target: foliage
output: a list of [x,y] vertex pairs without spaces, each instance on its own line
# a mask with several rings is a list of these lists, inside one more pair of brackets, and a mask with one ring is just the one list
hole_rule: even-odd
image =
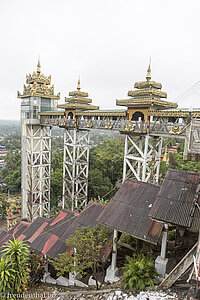
[[123,233],[122,232],[120,239],[120,241],[129,245],[132,247],[136,247],[136,243],[137,239],[127,234]]
[[168,232],[168,240],[170,241],[174,241],[176,237],[176,229],[174,229]]
[[0,216],[3,220],[7,215],[7,208],[9,207],[9,203],[7,202],[7,198],[8,198],[7,194],[3,193],[0,193]]
[[15,277],[15,271],[12,266],[12,262],[7,258],[1,257],[0,266],[0,272],[1,276],[0,285],[0,293],[9,293],[13,291],[13,284]]
[[59,201],[60,200],[61,200],[62,195],[63,177],[63,173],[62,169],[56,169],[55,171],[51,173],[51,186],[50,190],[51,192],[51,207],[53,206],[57,206]]
[[[90,164],[88,180],[88,190],[89,198],[95,198],[102,197],[106,194],[113,188],[117,181],[122,179],[123,163],[124,141],[123,139],[117,138],[113,139],[105,138],[102,144],[99,143],[96,147],[91,148],[90,153],[90,159],[89,164]],[[108,200],[110,199],[112,195],[109,195]]]
[[102,197],[109,192],[112,188],[112,184],[109,178],[103,175],[102,171],[99,170],[99,169],[89,170],[88,183],[88,190],[89,198],[95,198]]
[[86,270],[91,269],[94,277],[96,280],[96,288],[98,289],[97,273],[99,265],[102,265],[103,261],[102,249],[108,242],[108,237],[111,231],[107,228],[98,225],[92,228],[88,227],[82,228],[77,229],[74,236],[70,236],[66,242],[67,246],[71,247],[71,253],[67,252],[59,255],[59,258],[57,258],[52,262],[59,275],[62,275],[67,272],[72,272],[76,277],[80,278],[87,273]]
[[33,252],[31,252],[29,256],[29,266],[30,270],[29,277],[29,284],[32,286],[37,285],[41,283],[41,279],[42,279],[45,273],[45,267],[47,262],[44,256],[38,255],[37,255]]
[[1,171],[3,178],[4,176],[4,181],[7,185],[10,192],[19,192],[21,187],[21,155],[19,152],[15,152],[11,153],[11,152],[7,154],[6,159],[6,164],[5,168]]
[[63,151],[62,151],[56,150],[58,151],[53,152],[52,155],[51,167],[53,172],[59,169],[60,171],[63,167]]
[[169,164],[166,164],[166,162],[161,162],[160,170],[161,178],[161,183],[164,178],[166,173],[169,168],[174,169],[185,170],[187,171],[200,173],[200,162],[189,161],[183,160],[183,152],[175,153],[170,152],[169,155]]
[[141,255],[136,255],[132,258],[128,256],[126,257],[127,261],[127,264],[122,268],[124,273],[122,279],[123,283],[123,287],[126,288],[132,289],[133,287],[137,290],[144,290],[148,287],[153,287],[156,283],[155,277],[158,275],[155,269],[153,259],[143,254]]
[[90,170],[94,170],[97,169],[101,171],[103,176],[109,178],[113,186],[115,184],[117,180],[122,178],[123,163],[124,141],[123,139],[116,138],[112,140],[108,138],[105,138],[102,144],[98,144],[97,146],[92,148],[90,152]]
[[59,201],[62,197],[62,193],[63,177],[63,152],[61,151],[57,151],[52,154],[51,171],[52,169],[51,176],[51,185],[50,189],[51,197],[51,207],[53,206],[57,206]]
[[29,254],[28,245],[18,239],[16,241],[15,237],[14,240],[9,242],[4,246],[4,250],[2,252],[2,256],[5,261],[10,264],[7,266],[11,266],[14,271],[14,279],[12,275],[12,273],[8,274],[8,280],[12,289],[13,294],[14,293],[18,293],[23,292],[26,288],[26,284],[27,286],[29,272],[28,265],[28,256]]

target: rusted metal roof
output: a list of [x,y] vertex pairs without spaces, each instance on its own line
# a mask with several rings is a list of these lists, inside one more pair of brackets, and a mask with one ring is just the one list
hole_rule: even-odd
[[169,169],[164,179],[163,183],[157,196],[155,202],[149,215],[152,219],[163,222],[190,228],[191,224],[195,228],[199,223],[199,213],[196,206],[195,207],[197,201],[196,194],[197,188],[199,184],[199,174],[186,171],[182,170],[175,170]]
[[[17,238],[32,224],[24,221],[20,221],[17,225],[13,230],[12,233],[15,238]],[[10,231],[9,233],[11,233]]]
[[89,203],[87,206],[76,218],[69,227],[67,231],[64,232],[60,239],[64,242],[71,236],[69,235],[74,235],[76,230],[79,228],[86,227],[94,228],[97,224],[97,219],[104,209],[105,207],[105,205],[97,203],[91,202],[89,202]]
[[[29,223],[21,221],[8,232],[4,232],[0,233],[0,249],[3,244],[14,237],[19,238],[25,242],[29,245],[30,249],[35,250],[37,254],[41,253],[45,254],[49,257],[54,258],[59,254],[67,251],[71,251],[73,249],[71,247],[67,247],[65,241],[70,235],[75,234],[75,231],[79,228],[90,226],[90,227],[94,227],[97,223],[97,219],[105,207],[105,205],[91,202],[88,205],[80,214],[62,209],[59,213],[54,219],[50,219],[39,217],[32,223]],[[111,251],[111,245],[105,245],[104,249],[102,249],[102,256],[107,259]],[[112,236],[109,237],[112,239]]]
[[30,243],[31,242],[40,234],[49,223],[52,220],[42,217],[38,217],[22,234],[24,235],[24,239],[22,240],[27,240],[31,239]]
[[153,221],[148,217],[149,213],[159,191],[160,187],[157,185],[141,182],[129,179],[124,182],[121,187],[108,204],[97,220],[100,223],[117,230],[128,234],[132,236],[152,243],[157,244],[161,233],[163,225],[160,223]]

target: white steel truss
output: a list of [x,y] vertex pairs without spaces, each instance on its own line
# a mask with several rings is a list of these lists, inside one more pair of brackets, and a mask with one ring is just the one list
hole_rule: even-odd
[[162,137],[150,137],[149,134],[137,137],[130,135],[126,135],[125,138],[124,164],[123,171],[123,180],[130,178],[135,178],[139,181],[147,182],[158,183],[159,177],[160,162],[162,146]]
[[79,130],[76,128],[72,130],[65,129],[64,134],[64,150],[63,173],[63,208],[67,208],[72,210],[72,211],[76,210],[77,211],[87,204],[88,186],[88,179],[89,157],[90,130]]
[[32,221],[39,216],[43,216],[48,217],[50,212],[50,174],[51,152],[51,131],[50,127],[35,125],[26,125],[26,146],[25,144],[26,154],[25,168],[24,172],[27,179],[24,193],[23,206],[26,205],[26,216],[29,221]]

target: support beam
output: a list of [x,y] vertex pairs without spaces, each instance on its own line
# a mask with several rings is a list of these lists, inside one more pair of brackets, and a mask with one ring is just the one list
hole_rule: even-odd
[[77,211],[87,204],[88,188],[88,179],[89,157],[90,130],[79,130],[76,128],[72,130],[65,129],[64,134],[64,149],[63,172],[63,203],[62,207],[69,209],[73,211]]
[[158,183],[159,179],[159,174],[160,164],[162,145],[162,137],[151,137],[147,134],[142,136],[137,137],[130,135],[126,135],[125,138],[124,164],[123,171],[123,181],[128,178],[135,178],[139,181]]

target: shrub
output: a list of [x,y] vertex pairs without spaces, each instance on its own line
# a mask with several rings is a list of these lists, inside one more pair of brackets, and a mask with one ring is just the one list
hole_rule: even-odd
[[158,276],[154,266],[154,262],[153,259],[148,256],[146,256],[142,254],[143,255],[136,255],[132,258],[128,256],[126,257],[127,261],[127,264],[122,268],[124,273],[122,279],[123,283],[123,287],[126,288],[132,289],[133,287],[137,290],[145,290],[147,286],[148,287],[153,287],[156,283],[155,277]]
[[41,279],[44,277],[45,271],[45,267],[47,262],[44,256],[37,255],[32,251],[29,256],[29,266],[30,270],[29,277],[29,284],[32,286],[37,285],[41,283]]
[[168,236],[168,240],[170,241],[174,241],[176,237],[176,229],[171,230],[173,231],[169,231]]
[[[12,263],[6,258],[1,257],[0,266],[0,272],[1,276],[0,285],[0,292],[3,293],[7,293],[12,292],[13,285],[15,276],[15,271],[12,267]],[[3,297],[3,294],[2,295]]]
[[[14,271],[14,279],[12,275],[7,273],[9,277],[9,279],[12,284],[12,292],[14,293],[18,293],[22,292],[27,289],[26,288],[28,280],[29,271],[28,266],[28,256],[29,254],[28,245],[18,239],[16,241],[15,237],[14,240],[9,242],[4,246],[4,250],[2,252],[3,258],[8,266],[11,266]],[[3,261],[0,262],[3,264]]]

